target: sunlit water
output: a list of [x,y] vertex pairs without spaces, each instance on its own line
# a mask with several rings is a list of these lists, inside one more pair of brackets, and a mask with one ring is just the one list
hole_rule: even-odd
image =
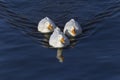
[[[0,80],[120,80],[120,24],[120,0],[75,0],[20,0],[0,0]],[[40,34],[37,30],[38,21],[47,16],[50,17],[62,30],[66,22],[72,18],[78,21],[81,25],[83,30],[83,34],[74,39],[68,47],[62,50],[57,51],[57,49],[53,49],[48,43],[48,38],[44,34]],[[64,61],[61,65],[56,57],[58,51],[63,53]]]

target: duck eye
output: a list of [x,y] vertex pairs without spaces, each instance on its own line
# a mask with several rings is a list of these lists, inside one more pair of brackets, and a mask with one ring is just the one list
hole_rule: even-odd
[[53,28],[51,24],[49,24],[48,27],[49,30],[53,30]]
[[61,38],[60,41],[61,43],[65,43],[65,39],[63,38]]

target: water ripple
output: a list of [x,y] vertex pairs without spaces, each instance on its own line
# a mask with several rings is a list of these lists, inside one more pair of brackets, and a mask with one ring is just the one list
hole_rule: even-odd
[[[25,34],[26,34],[31,37],[36,41],[37,41],[42,44],[42,45],[50,48],[49,44],[48,43],[48,37],[45,36],[47,35],[40,34],[37,30],[37,22],[33,22],[33,20],[31,20],[27,17],[25,15],[21,15],[21,14],[15,12],[7,6],[8,4],[4,2],[0,1],[0,10],[2,10],[2,12],[0,12],[0,16],[4,17],[6,19],[6,23],[7,22],[13,26],[15,26],[13,27],[19,29]],[[100,12],[91,19],[87,20],[87,22],[81,24],[83,29],[83,34],[79,36],[74,39],[72,39],[71,44],[69,47],[74,47],[77,42],[79,42],[80,39],[84,39],[91,36],[92,35],[96,33],[96,31],[98,28],[94,26],[95,24],[99,23],[105,19],[110,17],[114,15],[119,12],[120,12],[120,4],[117,4],[120,2],[117,2],[115,6],[112,6],[106,9],[102,12]],[[51,11],[57,14],[58,13],[62,13],[60,12],[64,13],[62,14],[55,19],[56,23],[61,26],[60,27],[62,30],[63,28],[63,26],[59,23],[66,23],[64,22],[66,18],[67,20],[68,14],[69,12],[70,14],[71,10],[72,10],[76,8],[77,7],[72,7],[72,6],[70,7],[65,9],[65,11],[53,10]],[[49,12],[49,11],[51,7],[52,6],[47,6],[43,8],[41,8],[41,12]],[[65,1],[64,4],[62,2],[57,2],[60,4],[65,5]],[[69,3],[67,3],[67,5],[73,3],[71,2]],[[58,19],[63,19],[61,20]]]

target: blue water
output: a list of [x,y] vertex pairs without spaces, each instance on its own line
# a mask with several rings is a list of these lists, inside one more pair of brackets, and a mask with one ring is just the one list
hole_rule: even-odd
[[[0,80],[120,80],[120,0],[0,0]],[[56,58],[57,49],[52,49],[48,44],[47,40],[42,36],[44,35],[37,32],[37,25],[39,20],[47,16],[49,17],[62,29],[67,21],[72,18],[78,21],[81,25],[83,30],[83,34],[75,39],[67,49],[63,49],[64,62],[60,63]]]

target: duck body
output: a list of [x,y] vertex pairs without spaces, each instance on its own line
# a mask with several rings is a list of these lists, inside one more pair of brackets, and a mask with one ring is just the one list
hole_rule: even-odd
[[75,37],[81,34],[82,33],[82,29],[80,25],[79,26],[78,22],[73,19],[72,19],[66,23],[64,29],[64,34],[68,36],[69,37]]
[[38,27],[38,31],[42,33],[49,33],[53,32],[56,27],[56,26],[52,20],[50,18],[46,17],[44,18],[39,22]]
[[55,48],[62,48],[68,46],[70,43],[69,39],[67,38],[63,32],[62,33],[58,27],[56,27],[56,28],[50,37],[49,41],[49,45]]

